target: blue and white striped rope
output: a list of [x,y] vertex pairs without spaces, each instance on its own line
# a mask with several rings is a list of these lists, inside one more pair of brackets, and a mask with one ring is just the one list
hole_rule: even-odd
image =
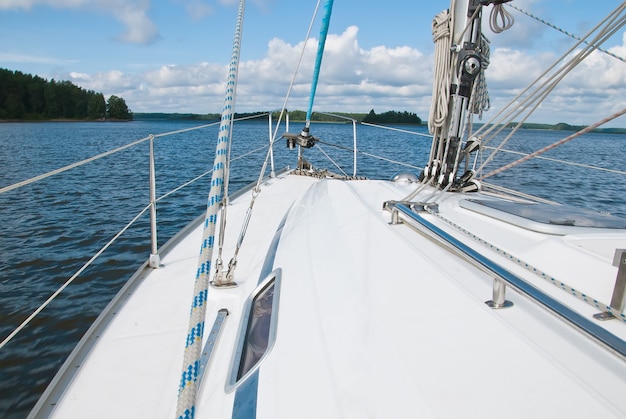
[[210,190],[207,205],[207,209],[195,283],[193,300],[191,309],[178,397],[176,417],[180,419],[190,419],[194,417],[197,392],[198,375],[202,349],[209,281],[211,270],[211,262],[215,239],[215,233],[218,213],[223,194],[226,163],[234,110],[234,104],[239,63],[241,38],[245,0],[240,0],[226,91],[217,142]]
[[306,116],[306,121],[307,125],[310,123],[313,105],[316,92],[323,54],[328,31],[333,4],[333,0],[326,0],[324,8],[325,13],[322,22],[322,26],[320,30],[320,38],[318,42],[318,46],[310,93],[308,110]]

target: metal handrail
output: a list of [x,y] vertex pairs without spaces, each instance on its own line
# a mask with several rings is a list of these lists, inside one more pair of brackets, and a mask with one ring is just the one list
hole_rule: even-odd
[[387,207],[392,213],[392,220],[401,214],[404,220],[420,230],[424,229],[429,233],[434,235],[447,245],[467,258],[469,262],[489,272],[518,291],[524,294],[572,325],[621,356],[626,358],[626,342],[606,329],[593,322],[564,304],[558,301],[513,273],[486,257],[419,215],[405,204],[400,202],[389,202]]

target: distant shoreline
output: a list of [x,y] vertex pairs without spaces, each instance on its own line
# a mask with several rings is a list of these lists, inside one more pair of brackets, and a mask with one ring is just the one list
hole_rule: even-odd
[[95,119],[69,119],[64,118],[60,119],[0,119],[0,123],[21,123],[58,122],[64,123],[73,122],[99,122],[97,123],[106,122],[132,122],[132,119],[101,119],[103,118]]
[[[211,122],[218,122],[221,116],[217,114],[206,114],[156,113],[133,113],[133,117],[131,120],[109,119],[4,119],[0,119],[0,123],[65,122],[117,122],[150,121],[188,121]],[[521,128],[532,130],[547,130],[556,131],[575,132],[585,128],[585,125],[572,125],[565,123],[550,124],[530,123],[523,123]],[[620,134],[626,134],[626,128],[597,128],[591,132],[599,133]],[[341,113],[341,115],[355,119],[359,124],[366,114],[358,113]],[[388,124],[414,126],[424,126],[427,124],[418,124],[394,122]],[[346,121],[336,120],[338,121],[319,121],[313,118],[311,122],[324,123],[345,123]],[[510,123],[507,128],[512,129],[515,125],[515,123]],[[291,119],[292,123],[298,123],[303,121]],[[259,115],[267,113],[265,112],[258,112]],[[246,113],[245,115],[257,114],[255,113]],[[482,124],[475,124],[476,127]]]

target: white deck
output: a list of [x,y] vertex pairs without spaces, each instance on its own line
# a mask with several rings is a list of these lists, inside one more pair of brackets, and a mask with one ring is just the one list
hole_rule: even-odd
[[[259,366],[256,418],[334,418],[495,417],[554,418],[626,417],[626,361],[533,302],[509,289],[506,297],[516,305],[506,310],[492,310],[483,302],[491,298],[493,278],[406,225],[389,225],[390,215],[382,206],[385,201],[402,199],[413,186],[381,181],[351,181],[325,180],[289,175],[266,184],[257,200],[245,241],[238,258],[237,289],[210,289],[205,338],[219,309],[230,310],[210,362],[197,405],[196,417],[233,418],[233,401],[239,388],[225,390],[245,302],[259,282],[262,268],[281,221],[288,215],[278,241],[273,267],[282,269],[276,343]],[[54,417],[129,417],[173,418],[202,229],[197,228],[162,258],[163,268],[151,271],[102,334],[94,348],[75,370],[66,394],[53,408]],[[440,204],[440,214],[493,244],[602,301],[609,302],[617,270],[611,264],[614,248],[626,248],[626,232],[549,236],[519,228],[459,207],[456,195]],[[426,214],[426,218],[519,275],[589,317],[598,311],[463,235],[439,219]],[[230,206],[225,258],[229,259],[250,199],[247,193]],[[602,324],[625,340],[626,325],[614,320]]]

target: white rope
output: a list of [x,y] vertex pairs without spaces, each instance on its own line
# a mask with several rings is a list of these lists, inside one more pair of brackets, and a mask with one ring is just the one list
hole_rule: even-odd
[[[91,157],[51,171],[13,184],[2,188],[0,188],[0,194],[16,189],[64,172],[91,162],[111,155],[140,144],[150,139],[150,135],[133,142]],[[167,136],[194,130],[202,129],[217,124],[215,123],[208,124],[159,134],[152,135],[154,138]]]
[[199,365],[201,357],[209,279],[211,270],[211,261],[214,244],[217,215],[222,198],[227,157],[234,110],[234,103],[237,81],[245,0],[240,0],[227,85],[217,143],[210,190],[207,205],[207,209],[195,283],[182,369],[176,413],[176,417],[180,419],[193,418],[195,414],[195,406],[197,391]]
[[494,4],[490,14],[490,18],[489,22],[491,31],[495,33],[500,33],[512,27],[514,23],[514,16],[505,9],[504,10],[503,4]]
[[[156,199],[156,203],[167,197],[183,189],[193,183],[208,175],[208,174],[212,174],[213,170],[214,169],[210,169],[175,188]],[[235,158],[230,159],[231,163],[252,154],[258,152],[263,149],[267,148],[267,145],[262,145],[264,146],[259,147],[244,154]]]
[[46,178],[72,169],[107,156],[137,145],[150,139],[149,136],[136,141],[117,148],[83,160],[37,176],[16,183],[2,188],[0,188],[0,194],[22,187]]
[[451,25],[452,25],[450,12],[446,10],[437,15],[433,20],[432,27],[433,40],[435,44],[434,59],[434,75],[432,99],[429,115],[428,127],[431,134],[435,134],[435,129],[443,126],[447,118],[448,112],[448,106],[450,91],[450,79],[451,75],[450,68],[450,51],[452,40]]
[[[521,111],[514,115],[512,114],[520,107],[533,99],[534,96],[541,90],[540,87],[536,88],[532,93],[527,93],[535,86],[539,85],[541,81],[563,61],[584,42],[581,40],[570,48],[541,74],[528,86],[516,96],[484,125],[476,132],[476,136],[482,134],[485,138],[495,129],[500,126],[498,132],[504,129],[507,120],[511,122]],[[585,35],[585,39],[588,38],[604,24],[622,12],[624,8],[624,3],[593,28]],[[558,75],[558,70],[548,81],[544,82],[543,86]],[[522,102],[518,104],[518,100],[528,94],[528,97]],[[487,144],[490,140],[485,140],[483,144]],[[583,55],[582,50],[577,57]],[[596,38],[596,42],[600,37],[601,33]],[[561,71],[567,66],[563,65]],[[599,40],[596,44],[600,43]]]

